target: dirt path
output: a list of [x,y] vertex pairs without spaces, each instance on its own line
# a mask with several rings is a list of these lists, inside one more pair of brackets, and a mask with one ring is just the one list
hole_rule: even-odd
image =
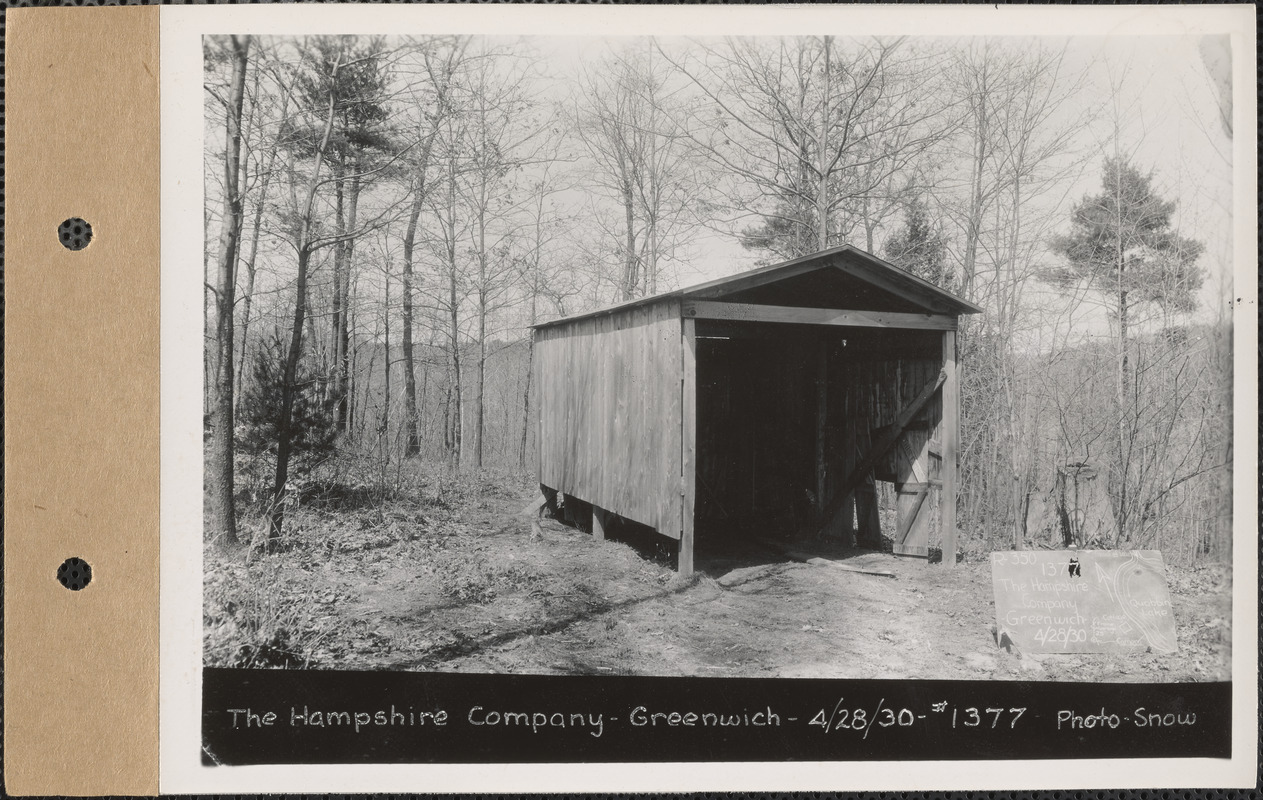
[[[207,549],[207,663],[349,669],[407,669],[505,673],[1107,681],[1203,681],[1229,678],[1231,574],[1225,567],[1167,568],[1180,646],[1176,654],[1031,656],[1004,651],[995,645],[989,565],[969,562],[953,568],[881,553],[824,549],[823,554],[845,565],[893,573],[882,577],[799,563],[758,545],[744,544],[698,559],[698,580],[684,587],[661,552],[594,538],[581,530],[547,519],[539,536],[532,536],[530,520],[517,515],[526,500],[504,492],[457,507],[417,510],[414,503],[363,513],[338,512],[312,522],[301,547],[242,565]],[[745,583],[726,587],[718,580],[737,569],[757,574]],[[271,614],[263,623],[242,623],[242,608]],[[258,628],[255,645],[240,645],[241,631]]]
[[[324,568],[339,615],[351,629],[343,642],[329,642],[314,659],[322,666],[518,673],[870,678],[1029,679],[1104,681],[1217,680],[1228,677],[1230,586],[1222,569],[1174,570],[1170,578],[1182,647],[1174,656],[1032,656],[1006,652],[995,645],[988,565],[960,564],[955,569],[880,553],[848,553],[839,563],[891,572],[893,579],[794,562],[755,545],[734,549],[721,559],[701,560],[697,583],[678,591],[672,569],[619,542],[594,540],[587,532],[545,520],[542,539],[531,537],[529,520],[514,516],[521,502],[501,502],[464,520],[437,545],[424,537],[370,553],[364,562],[330,560]],[[733,569],[762,565],[758,577],[727,589],[715,580]]]
[[605,672],[616,674],[923,679],[1033,679],[1097,681],[1190,681],[1220,679],[1228,677],[1227,607],[1223,596],[1208,604],[1185,597],[1176,600],[1182,647],[1177,655],[1106,656],[1102,655],[1031,656],[1006,652],[995,646],[990,583],[986,565],[961,565],[955,570],[883,554],[869,554],[850,561],[896,573],[896,578],[869,576],[792,562],[781,564],[766,576],[726,590],[708,576],[691,588],[580,621],[563,631],[518,641],[450,661],[442,669],[481,672]]

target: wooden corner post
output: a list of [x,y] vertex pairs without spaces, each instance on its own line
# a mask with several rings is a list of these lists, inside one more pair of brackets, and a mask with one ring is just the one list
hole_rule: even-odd
[[697,384],[696,375],[696,321],[686,317],[681,320],[682,324],[681,469],[682,520],[678,551],[678,572],[681,577],[690,577],[693,572],[696,477]]
[[940,514],[942,526],[942,543],[943,563],[948,566],[955,566],[957,553],[957,530],[956,521],[957,499],[957,480],[959,441],[959,378],[956,354],[956,332],[950,330],[943,333],[942,359],[945,378],[942,388],[942,453],[941,470],[942,492],[940,503]]

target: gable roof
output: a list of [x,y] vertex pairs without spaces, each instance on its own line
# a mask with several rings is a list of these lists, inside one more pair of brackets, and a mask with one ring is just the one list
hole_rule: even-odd
[[584,313],[536,324],[533,328],[544,328],[577,320],[614,313],[671,299],[703,299],[858,310],[916,311],[925,313],[959,315],[981,313],[981,308],[872,254],[849,245],[843,245],[794,259],[672,291],[632,300]]

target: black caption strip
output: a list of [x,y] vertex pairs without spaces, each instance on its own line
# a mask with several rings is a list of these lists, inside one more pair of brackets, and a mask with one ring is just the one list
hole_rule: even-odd
[[718,761],[794,761],[1212,757],[1231,756],[1231,684],[1098,684],[1021,682],[518,676],[429,673],[205,669],[203,693],[203,762],[209,765],[360,763],[424,763]]

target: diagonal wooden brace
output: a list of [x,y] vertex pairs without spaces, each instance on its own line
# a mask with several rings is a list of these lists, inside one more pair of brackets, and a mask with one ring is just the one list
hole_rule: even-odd
[[850,472],[820,516],[820,530],[827,529],[843,506],[845,497],[855,490],[874,466],[897,441],[899,437],[929,400],[943,385],[947,377],[946,370],[940,370],[936,378],[930,381],[906,407],[901,410],[896,419]]
[[901,522],[897,531],[895,539],[896,544],[903,544],[906,540],[928,496],[930,483],[919,484],[913,507]]

